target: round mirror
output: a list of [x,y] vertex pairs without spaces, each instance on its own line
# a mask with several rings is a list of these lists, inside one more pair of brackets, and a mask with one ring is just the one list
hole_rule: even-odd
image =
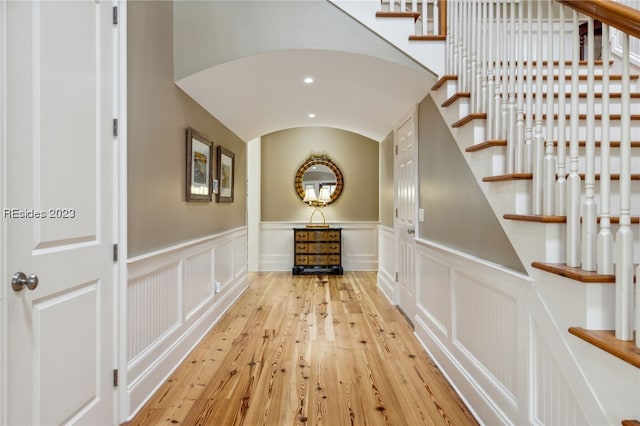
[[343,187],[343,177],[339,168],[326,156],[321,156],[313,155],[301,165],[297,171],[294,184],[298,196],[305,202],[313,206],[332,204],[341,194]]

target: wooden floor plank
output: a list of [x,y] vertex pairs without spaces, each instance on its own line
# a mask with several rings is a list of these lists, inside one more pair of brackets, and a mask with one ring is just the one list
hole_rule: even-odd
[[287,273],[250,273],[249,288],[134,418],[128,425],[155,425],[159,424],[271,426],[290,425],[372,425],[408,426],[456,424],[475,425],[476,421],[423,350],[405,318],[377,289],[375,272],[347,272],[342,276],[292,276]]

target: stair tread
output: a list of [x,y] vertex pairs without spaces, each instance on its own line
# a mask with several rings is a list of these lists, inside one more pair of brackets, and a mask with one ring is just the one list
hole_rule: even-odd
[[558,263],[532,262],[531,266],[538,269],[568,278],[585,283],[615,283],[615,275],[603,274],[599,274],[596,272],[586,271],[578,267],[570,267],[565,264]]
[[375,13],[377,18],[411,18],[416,20],[421,16],[420,12],[404,11],[406,12],[398,11],[379,11]]
[[[507,220],[522,221],[541,223],[566,223],[566,216],[562,215],[544,215],[522,214],[504,214],[503,218]],[[611,224],[618,224],[620,220],[620,216],[614,216],[610,215],[609,220]],[[632,224],[640,224],[640,216],[630,216],[630,220]],[[599,224],[602,216],[598,216],[597,220]]]
[[461,127],[466,124],[476,119],[486,119],[488,114],[484,113],[471,113],[452,124],[452,127],[455,128]]
[[[622,92],[612,92],[608,94],[610,99],[617,99],[622,98]],[[630,92],[630,98],[635,99],[640,99],[640,92]],[[594,92],[594,96],[597,100],[597,98],[602,98],[603,93],[598,91],[599,92]],[[587,98],[587,92],[579,92],[578,95],[579,98]],[[569,92],[565,92],[565,98],[571,98],[571,93]],[[555,92],[553,94],[555,98],[559,97],[559,93]],[[544,98],[548,97],[548,93],[544,92],[543,95]],[[523,92],[523,96],[527,97],[527,94]],[[538,93],[531,93],[535,97]]]
[[441,104],[441,107],[447,107],[454,103],[455,102],[460,99],[466,98],[470,98],[472,93],[468,92],[456,92],[455,94]]
[[[584,66],[588,65],[588,60],[580,60],[577,64]],[[595,60],[594,63],[595,66],[600,66],[604,64],[604,61],[600,60]],[[565,65],[572,65],[572,60],[564,60]],[[557,60],[553,60],[553,65],[558,66],[561,62]],[[542,62],[543,66],[547,66],[549,61],[543,60]],[[531,61],[532,65],[537,65],[537,60]],[[529,61],[524,60],[522,65],[527,65]],[[502,66],[504,61],[498,61],[497,63]],[[613,64],[614,62],[611,58],[608,63]],[[517,64],[519,62],[513,61]]]
[[[609,114],[609,120],[614,121],[621,120],[623,114]],[[640,120],[640,114],[630,114],[628,118],[632,121]],[[587,120],[587,114],[578,114],[578,120]],[[602,120],[602,114],[594,114],[594,120]],[[572,115],[569,113],[565,115],[565,119],[570,120]],[[543,121],[547,119],[548,114],[544,113],[542,117]],[[558,119],[559,115],[558,113],[553,114],[554,120]],[[533,114],[533,119],[536,119],[535,114]]]
[[457,75],[444,75],[432,86],[431,90],[434,91],[438,89],[444,85],[448,81],[457,81],[458,79]]
[[475,152],[479,151],[493,147],[507,147],[507,140],[489,140],[487,141],[470,146],[465,149],[466,152]]
[[[510,174],[499,175],[484,177],[482,180],[485,182],[496,182],[500,181],[523,180],[528,180],[532,179],[532,173],[514,173]],[[621,175],[617,173],[610,173],[610,180],[619,180]],[[640,180],[640,174],[631,174],[630,179],[634,181]],[[579,173],[580,178],[584,180],[586,174],[582,173]],[[595,174],[595,179],[600,181],[600,174]]]
[[[620,74],[609,74],[609,81],[622,81],[624,77]],[[568,72],[564,74],[565,78],[565,81],[570,81],[574,78],[572,73]],[[588,75],[584,74],[578,74],[578,80],[582,81],[586,81],[588,79]],[[636,74],[632,74],[628,76],[630,80],[638,80],[640,77],[640,75]],[[603,74],[594,74],[594,79],[599,81],[603,79]],[[559,78],[559,74],[553,74],[553,80],[558,82]],[[548,75],[543,73],[542,80],[548,80]],[[538,78],[535,74],[533,77],[534,80]]]
[[580,338],[593,345],[609,353],[634,366],[640,369],[640,348],[636,346],[632,341],[624,341],[616,339],[614,330],[589,330],[579,327],[570,327],[568,331],[575,336]]
[[410,35],[409,38],[410,41],[446,41],[446,35]]
[[[507,140],[491,140],[469,146],[464,150],[467,152],[475,152],[494,147],[507,147]],[[610,148],[619,148],[621,141],[609,141]],[[630,141],[631,148],[640,148],[640,141]],[[586,141],[579,141],[579,147],[586,147]],[[595,141],[595,147],[601,147],[601,141]],[[557,146],[558,142],[553,140],[554,146]],[[565,145],[569,146],[570,142],[568,140]]]
[[621,425],[624,426],[640,426],[640,421],[636,420],[628,419],[626,420],[622,420]]

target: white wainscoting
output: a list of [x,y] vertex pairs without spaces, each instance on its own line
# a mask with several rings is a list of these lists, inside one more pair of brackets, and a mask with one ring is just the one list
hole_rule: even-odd
[[397,270],[396,265],[396,256],[394,230],[393,228],[380,225],[378,228],[378,268],[377,281],[378,287],[389,300],[392,304],[396,304],[395,293],[395,274]]
[[559,330],[543,304],[531,278],[485,261],[430,242],[418,240],[416,256],[417,285],[415,326],[417,336],[427,351],[483,424],[564,424],[569,425],[606,423],[606,419],[589,389],[589,384],[564,340],[572,338],[565,330]]
[[[342,266],[345,271],[376,271],[378,267],[378,222],[343,222],[341,223],[330,223],[331,227],[342,228]],[[286,222],[261,222],[260,227],[260,271],[291,271],[293,266],[294,246],[293,233],[292,229],[298,227],[304,227],[306,223]]]
[[[129,418],[133,416],[247,287],[247,233],[246,226],[206,238],[186,243],[133,258],[128,261],[128,283],[126,295],[126,314],[124,330],[126,330],[126,374],[121,374],[120,383],[125,387]],[[216,282],[219,283],[220,293],[215,293]]]

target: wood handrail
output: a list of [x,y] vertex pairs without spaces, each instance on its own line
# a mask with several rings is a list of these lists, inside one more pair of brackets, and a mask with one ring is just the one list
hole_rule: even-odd
[[620,30],[636,38],[640,38],[640,11],[625,5],[608,0],[555,0],[555,1],[579,12]]

